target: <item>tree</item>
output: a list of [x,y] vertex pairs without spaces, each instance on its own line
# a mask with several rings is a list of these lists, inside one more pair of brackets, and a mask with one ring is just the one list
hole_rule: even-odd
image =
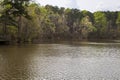
[[1,10],[0,21],[3,26],[3,38],[6,39],[7,39],[8,34],[7,29],[7,27],[12,26],[16,26],[16,24],[14,18],[12,14],[13,10],[12,12],[12,6],[9,0],[4,0],[0,3],[1,5]]
[[116,21],[118,13],[119,12],[114,12],[106,11],[108,12],[104,12],[106,16],[107,20],[107,34],[108,34],[107,38],[113,39],[117,38],[118,32]]
[[18,42],[22,41],[21,40],[21,28],[22,22],[21,24],[22,18],[22,16],[28,18],[28,14],[27,13],[26,8],[28,5],[30,0],[3,0],[2,4],[3,3],[4,4],[2,5],[7,7],[4,9],[8,9],[6,11],[6,16],[5,14],[6,18],[8,15],[8,17],[12,15],[16,17],[18,17],[18,22],[17,20],[18,23],[18,27],[17,25],[18,29]]
[[81,36],[86,39],[88,39],[88,37],[89,33],[95,31],[96,29],[93,25],[91,21],[90,20],[89,16],[85,16],[81,21],[81,29],[82,33],[81,31],[82,35]]
[[86,10],[82,10],[84,11],[81,11],[82,18],[88,16],[89,16],[89,20],[93,23],[94,21],[94,17],[92,13]]
[[117,33],[120,38],[119,34],[120,36],[120,12],[118,12],[118,16],[116,20],[117,28]]
[[79,25],[79,21],[81,20],[81,14],[79,10],[77,9],[69,9],[69,8],[65,10],[65,15],[67,23],[67,25],[69,28],[69,34],[71,39],[75,37],[76,33],[76,29]]
[[107,33],[106,34],[107,26],[107,20],[105,14],[106,13],[100,12],[99,11],[94,13],[95,26],[97,29],[97,36],[100,38],[105,38]]
[[[0,0],[2,1],[0,5],[0,34],[6,35],[5,39],[10,39],[16,40],[19,42],[30,41],[37,40],[41,40],[60,39],[58,40],[65,39],[78,40],[78,39],[82,40],[83,39],[108,39],[119,38],[120,32],[120,12],[112,12],[106,11],[108,12],[99,11],[92,13],[88,11],[85,10],[81,11],[77,9],[70,9],[68,8],[66,9],[62,7],[60,8],[56,6],[47,5],[45,6],[41,6],[38,4],[33,2],[29,4],[30,0]],[[7,38],[8,34],[10,38],[9,38]]]

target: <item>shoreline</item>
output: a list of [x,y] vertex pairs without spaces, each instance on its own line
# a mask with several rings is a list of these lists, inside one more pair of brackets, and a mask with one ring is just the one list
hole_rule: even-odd
[[92,43],[120,43],[120,40],[115,40],[101,39],[93,39],[95,40],[92,39],[88,40],[84,39],[85,40],[40,40],[29,42],[24,42],[20,43],[14,42],[9,41],[8,43],[8,41],[5,43],[0,42],[0,45],[18,45],[31,44],[46,44],[59,43],[89,43],[87,42]]

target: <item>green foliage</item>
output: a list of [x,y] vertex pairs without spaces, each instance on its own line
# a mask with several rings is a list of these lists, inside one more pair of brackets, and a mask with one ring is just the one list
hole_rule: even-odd
[[105,13],[101,12],[96,12],[95,11],[94,16],[95,25],[97,29],[97,33],[98,35],[97,36],[101,38],[102,38],[106,37],[107,29],[107,19],[105,15]]
[[86,28],[87,33],[88,32],[91,32],[95,30],[96,30],[92,23],[93,22],[90,22],[89,16],[87,16],[83,18],[81,22],[81,25],[85,28]]
[[118,12],[118,16],[116,22],[116,24],[120,26],[120,12]]
[[89,16],[89,20],[93,23],[94,21],[94,17],[92,13],[88,11],[84,10],[82,11],[81,12],[82,17],[84,17]]
[[120,12],[108,12],[110,11],[104,12],[100,11],[93,13],[90,12],[85,10],[81,11],[77,9],[70,9],[68,8],[66,9],[62,7],[60,8],[56,6],[47,5],[45,6],[40,6],[39,4],[33,3],[29,3],[30,0],[2,0],[4,1],[0,2],[0,37],[1,35],[5,38],[4,36],[6,35],[6,38],[10,40],[18,40],[19,37],[22,42],[26,42],[37,40],[54,40],[58,39],[65,40],[65,39],[69,40],[76,39],[74,40],[91,39],[114,39],[112,38],[118,39],[120,34]]
[[92,32],[96,31],[96,29],[93,25],[91,21],[90,23],[90,19],[89,16],[84,17],[81,21],[82,33],[84,38],[87,38],[89,33]]
[[12,37],[10,39],[12,40],[16,40],[17,38],[17,27],[13,26],[8,26],[7,29],[8,30],[7,33],[9,36],[10,37]]
[[106,17],[104,13],[102,12],[95,12],[94,15],[94,17],[96,25],[101,26],[101,27],[106,25],[107,23]]

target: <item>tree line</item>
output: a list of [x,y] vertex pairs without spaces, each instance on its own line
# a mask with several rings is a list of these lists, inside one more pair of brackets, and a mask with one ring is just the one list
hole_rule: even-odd
[[120,11],[113,12],[111,11],[97,11],[93,13],[90,12],[86,10],[72,9],[67,8],[48,5],[44,6],[42,6],[39,4],[32,2],[29,0],[1,0],[0,5],[0,39],[7,40],[14,42],[30,42],[35,41],[54,40],[85,40],[108,39],[120,39]]

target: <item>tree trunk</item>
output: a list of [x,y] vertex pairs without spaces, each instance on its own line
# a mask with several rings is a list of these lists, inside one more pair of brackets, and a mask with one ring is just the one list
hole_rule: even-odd
[[5,19],[3,26],[3,39],[7,40],[7,22],[5,21],[8,21],[7,13]]
[[18,43],[21,43],[21,24],[22,16],[19,16],[18,23]]
[[6,38],[7,33],[6,35],[6,29],[7,25],[5,20],[3,28],[3,39],[7,39]]

